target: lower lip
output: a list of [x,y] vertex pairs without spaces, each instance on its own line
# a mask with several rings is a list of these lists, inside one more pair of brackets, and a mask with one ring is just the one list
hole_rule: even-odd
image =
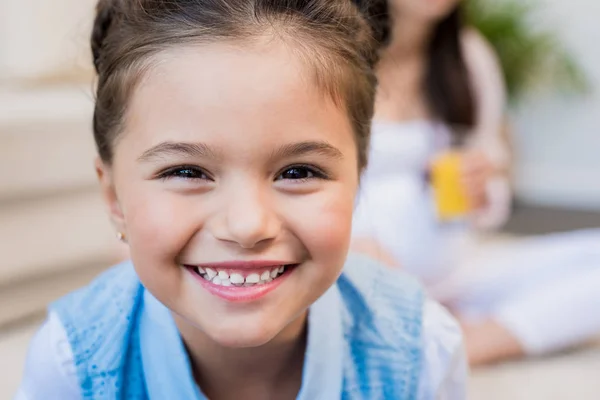
[[287,267],[285,272],[272,281],[266,284],[245,287],[231,286],[226,287],[220,285],[216,285],[205,279],[189,268],[186,268],[191,275],[210,293],[229,302],[240,303],[256,301],[264,297],[281,285],[293,271],[296,268],[294,267]]

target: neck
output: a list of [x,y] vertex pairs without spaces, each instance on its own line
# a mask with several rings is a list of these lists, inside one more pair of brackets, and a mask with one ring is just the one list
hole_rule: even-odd
[[295,398],[301,386],[304,357],[306,346],[306,314],[291,323],[274,339],[262,346],[250,348],[230,348],[222,346],[188,323],[175,316],[176,321],[191,358],[195,377],[204,394],[209,398]]
[[432,23],[414,16],[404,15],[398,11],[391,9],[392,24],[391,39],[389,44],[386,49],[387,56],[394,58],[405,58],[424,57],[426,56],[429,44],[434,27]]

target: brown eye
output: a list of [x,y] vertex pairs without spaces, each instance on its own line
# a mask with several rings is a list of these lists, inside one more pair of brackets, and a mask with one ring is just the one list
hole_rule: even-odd
[[324,179],[327,177],[324,173],[313,167],[300,165],[298,166],[294,166],[288,167],[279,174],[276,180],[302,181],[306,180],[315,179]]
[[285,171],[280,175],[281,179],[293,180],[304,179],[308,179],[314,177],[314,175],[311,171],[306,168],[302,168],[296,167],[295,168],[291,168]]
[[172,176],[179,177],[177,178],[194,179],[200,179],[205,178],[205,174],[203,172],[196,170],[188,168],[184,169],[180,169],[173,172]]

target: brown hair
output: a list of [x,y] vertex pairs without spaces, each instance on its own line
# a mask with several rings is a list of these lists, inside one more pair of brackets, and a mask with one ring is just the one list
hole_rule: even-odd
[[[429,49],[429,59],[426,82],[426,89],[430,103],[437,116],[447,123],[458,127],[471,128],[475,125],[476,106],[469,75],[463,54],[460,39],[464,26],[462,21],[461,6],[458,7],[436,25]],[[459,135],[461,130],[455,130]]]
[[91,41],[93,57],[98,79],[93,126],[95,139],[100,157],[108,164],[112,161],[114,145],[122,128],[128,101],[134,89],[150,66],[154,55],[173,46],[195,43],[251,40],[265,34],[275,34],[293,47],[312,68],[317,85],[339,105],[348,112],[356,136],[360,168],[366,166],[370,126],[373,110],[376,81],[373,70],[376,60],[377,46],[368,18],[373,3],[363,0],[241,0],[99,0]]
[[[427,69],[423,89],[434,116],[444,122],[457,128],[474,128],[476,116],[476,105],[467,68],[460,43],[460,37],[464,27],[462,16],[462,8],[459,4],[455,9],[435,25],[428,49]],[[390,41],[392,23],[387,2],[377,2],[373,21],[381,44],[386,44]],[[456,140],[461,141],[468,130],[455,129]]]

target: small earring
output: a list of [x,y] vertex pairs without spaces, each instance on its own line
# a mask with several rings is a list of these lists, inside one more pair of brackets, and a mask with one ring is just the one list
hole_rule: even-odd
[[127,243],[126,236],[121,232],[117,232],[116,236],[118,240],[124,243]]

